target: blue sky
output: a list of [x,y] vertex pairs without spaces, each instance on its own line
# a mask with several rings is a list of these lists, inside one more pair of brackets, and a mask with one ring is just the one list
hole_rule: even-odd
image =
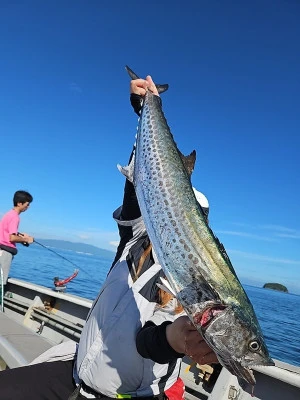
[[35,198],[30,210],[22,214],[20,229],[38,238],[56,238],[93,244],[112,251],[119,235],[111,215],[122,199],[124,180],[116,168],[117,163],[126,164],[135,135],[137,119],[129,104],[129,79],[123,67],[127,64],[142,77],[151,74],[156,82],[170,84],[170,90],[162,95],[164,111],[178,146],[185,155],[196,149],[197,161],[192,180],[193,185],[206,194],[210,202],[210,225],[227,249],[238,275],[244,283],[259,284],[272,281],[284,283],[293,293],[300,293],[299,147],[300,141],[300,2],[291,0],[227,1],[86,1],[1,1],[0,10],[1,91],[0,102],[1,161],[0,180],[1,184],[0,215],[10,209],[12,196],[16,189],[29,190]]

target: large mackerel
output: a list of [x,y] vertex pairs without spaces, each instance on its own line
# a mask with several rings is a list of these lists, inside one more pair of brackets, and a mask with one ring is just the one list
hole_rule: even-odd
[[[144,98],[137,134],[135,155],[129,166],[122,169],[126,176],[133,181],[144,222],[156,255],[177,298],[184,308],[189,317],[208,344],[213,348],[221,364],[235,375],[244,379],[251,384],[255,384],[255,380],[251,367],[261,365],[275,365],[268,353],[258,321],[250,301],[242,286],[224,249],[208,225],[205,215],[197,201],[191,185],[190,177],[195,157],[194,151],[187,159],[179,151],[169,128],[158,97],[148,90]],[[132,80],[139,77],[127,68]]]

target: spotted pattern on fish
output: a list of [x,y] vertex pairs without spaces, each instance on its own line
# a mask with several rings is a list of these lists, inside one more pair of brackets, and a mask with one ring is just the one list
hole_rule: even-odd
[[156,255],[176,296],[195,325],[206,341],[215,351],[220,361],[229,371],[254,385],[255,379],[250,369],[253,365],[273,365],[267,350],[259,324],[250,301],[241,285],[225,250],[216,238],[208,225],[204,214],[195,197],[190,180],[190,176],[172,135],[162,110],[159,98],[148,91],[145,96],[138,128],[135,154],[128,168],[121,169],[126,176],[133,181],[145,225]]

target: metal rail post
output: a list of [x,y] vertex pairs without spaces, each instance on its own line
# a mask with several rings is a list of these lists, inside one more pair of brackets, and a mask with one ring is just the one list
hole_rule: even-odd
[[1,311],[4,312],[4,308],[3,297],[4,293],[3,276],[3,272],[1,266],[0,269],[0,286],[1,294],[0,298],[1,304]]

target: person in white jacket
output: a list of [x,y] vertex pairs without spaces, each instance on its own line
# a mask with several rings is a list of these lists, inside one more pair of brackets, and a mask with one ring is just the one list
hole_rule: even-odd
[[[181,358],[186,354],[202,365],[217,362],[216,356],[183,312],[183,308],[172,296],[157,285],[164,274],[161,267],[157,262],[150,243],[140,211],[133,184],[126,180],[124,192],[123,204],[112,214],[119,227],[120,241],[114,261],[106,279],[89,313],[77,349],[73,343],[62,344],[50,350],[35,361],[34,365],[0,373],[1,393],[5,392],[4,399],[23,400],[26,392],[30,393],[30,400],[45,399],[72,400],[90,398],[133,398],[182,400],[185,387],[179,377]],[[140,100],[148,88],[158,95],[153,80],[149,77],[131,81],[131,102],[135,110],[138,111]],[[199,196],[200,203],[208,214],[208,201],[201,192]]]

